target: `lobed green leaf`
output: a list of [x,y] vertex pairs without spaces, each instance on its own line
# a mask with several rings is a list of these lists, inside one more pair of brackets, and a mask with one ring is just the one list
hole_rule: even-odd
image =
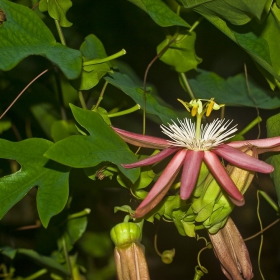
[[25,196],[32,187],[38,186],[37,199],[37,208],[40,219],[44,227],[48,227],[47,226],[51,217],[61,212],[66,204],[68,197],[68,186],[69,168],[61,166],[50,161],[42,156],[52,146],[52,142],[42,139],[31,138],[20,142],[11,142],[6,140],[0,139],[1,158],[11,159],[15,160],[21,165],[21,169],[16,173],[0,178],[0,190],[1,194],[0,203],[0,220],[9,209]]
[[125,169],[120,165],[124,163],[131,163],[137,161],[137,157],[132,153],[125,142],[108,126],[100,115],[95,112],[82,109],[70,104],[71,109],[76,120],[82,127],[88,131],[89,135],[76,135],[68,137],[54,144],[45,154],[46,157],[55,161],[71,167],[79,168],[83,168],[95,166],[102,162],[110,162],[117,165],[122,173],[134,183],[139,177],[139,168],[133,169]]
[[74,79],[78,77],[81,71],[82,65],[82,60],[80,51],[71,49],[56,42],[52,33],[37,15],[33,11],[26,7],[6,0],[0,0],[0,7],[5,14],[6,20],[0,27],[0,50],[1,54],[0,67],[1,70],[7,71],[13,68],[22,60],[28,56],[33,55],[40,55],[45,57],[51,61],[59,67],[68,79]]

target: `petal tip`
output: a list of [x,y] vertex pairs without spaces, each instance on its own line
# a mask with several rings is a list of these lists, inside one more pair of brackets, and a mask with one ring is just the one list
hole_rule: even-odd
[[231,197],[230,196],[230,200],[237,206],[243,206],[245,203],[244,197],[243,196],[241,200],[239,200],[235,199]]

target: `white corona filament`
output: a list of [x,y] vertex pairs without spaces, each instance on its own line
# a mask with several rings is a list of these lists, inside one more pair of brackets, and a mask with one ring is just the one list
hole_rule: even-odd
[[236,125],[228,129],[233,120],[229,121],[217,119],[210,123],[200,127],[201,130],[199,139],[196,138],[196,129],[195,124],[190,119],[186,118],[183,120],[178,119],[179,125],[172,120],[173,124],[167,124],[169,126],[161,125],[162,132],[172,139],[174,141],[169,141],[171,145],[177,146],[184,147],[188,149],[195,150],[209,150],[223,143],[234,136],[233,134],[237,131]]

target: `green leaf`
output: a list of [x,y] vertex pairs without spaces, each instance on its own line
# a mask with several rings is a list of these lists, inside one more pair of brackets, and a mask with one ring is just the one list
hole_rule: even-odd
[[[195,49],[195,44],[196,36],[195,32],[193,32],[189,34],[182,34],[178,35],[175,42],[171,44],[165,52],[160,56],[160,60],[169,65],[174,67],[175,71],[183,73],[193,69],[196,69],[198,64],[203,60],[196,56]],[[158,45],[157,50],[158,55],[162,49],[167,46],[172,38],[166,38],[163,42]]]
[[39,10],[43,12],[48,11],[49,15],[54,19],[59,21],[60,25],[63,27],[68,27],[72,26],[72,23],[67,20],[66,15],[67,11],[69,10],[72,5],[72,4],[71,0],[41,0],[39,3]]
[[[277,41],[278,40],[274,40],[280,36],[280,9],[276,6],[278,5],[274,4],[271,9],[271,11],[266,18],[266,20],[261,25],[252,21],[251,25],[256,34],[263,40],[264,40],[266,45],[267,45],[266,49],[269,49],[269,60],[267,60],[272,66],[278,75],[280,75],[280,64],[279,49],[279,45]],[[278,88],[279,86],[279,81],[278,83]],[[277,83],[277,79],[275,82]]]
[[7,20],[0,26],[0,50],[1,54],[0,67],[1,70],[7,71],[13,68],[22,60],[28,56],[33,55],[40,55],[47,58],[59,67],[68,79],[74,79],[78,77],[82,68],[82,60],[80,51],[71,49],[56,42],[54,37],[51,32],[37,15],[30,9],[24,6],[16,4],[6,0],[0,0],[0,8],[4,11]]
[[79,135],[67,137],[53,145],[45,154],[45,156],[53,160],[68,166],[79,168],[83,168],[95,166],[102,162],[110,162],[116,164],[122,173],[133,182],[135,182],[139,176],[139,168],[131,169],[126,169],[121,166],[122,163],[130,163],[134,162],[138,159],[130,150],[125,142],[109,127],[98,113],[86,110],[70,105],[71,109],[76,120],[79,124],[89,132],[90,136]]
[[[71,82],[74,88],[81,90],[88,90],[92,88],[97,85],[102,77],[106,74],[111,71],[110,66],[110,61],[101,63],[84,66],[81,74],[79,78]],[[87,61],[95,59],[101,59],[107,57],[106,52],[102,43],[94,34],[89,34],[85,39],[80,48],[80,50],[84,56],[84,60]]]
[[246,83],[246,79],[244,74],[239,74],[226,80],[214,73],[200,70],[200,74],[194,79],[190,79],[189,82],[192,89],[197,98],[202,98],[209,99],[213,97],[217,103],[224,103],[229,106],[241,106],[256,107],[264,109],[269,109],[278,108],[280,105],[280,98],[271,91],[262,89],[254,82],[249,78],[248,82],[250,90],[250,93],[248,93],[248,89]]
[[68,198],[68,186],[69,168],[59,166],[55,163],[50,162],[42,155],[52,146],[52,142],[42,139],[31,138],[20,142],[11,142],[6,140],[0,139],[1,158],[11,159],[15,160],[21,165],[21,169],[16,173],[0,178],[0,190],[1,194],[0,205],[0,218],[2,218],[9,209],[25,196],[32,187],[38,186],[37,198],[36,199],[39,216],[44,227],[47,227],[51,217],[63,210]]
[[[144,103],[143,90],[137,85],[126,75],[116,72],[114,74],[110,74],[110,77],[104,77],[108,82],[121,90],[126,94],[130,96],[133,100],[143,108],[144,107]],[[146,92],[146,113],[157,115],[164,124],[167,124],[172,118],[173,120],[177,119],[177,115],[170,109],[164,106],[160,105],[152,95]]]
[[248,23],[251,19],[255,17],[260,21],[263,12],[266,5],[266,1],[262,0],[217,0],[213,1],[209,0],[179,0],[186,8],[193,8],[197,12],[204,16],[214,16],[222,18],[230,23],[238,25],[242,25]]
[[183,26],[189,28],[189,24],[185,22],[182,18],[171,10],[163,1],[159,0],[129,0],[127,1],[131,2],[149,14],[149,15],[156,23],[162,27],[175,26],[173,25]]
[[[271,176],[273,180],[275,186],[278,199],[278,204],[280,208],[280,155],[279,153],[275,153],[268,157],[266,160],[268,163],[274,166],[274,170],[271,174]],[[280,114],[276,114],[268,119],[267,122],[267,137],[271,137],[280,136],[279,128],[280,126]]]
[[[74,244],[79,240],[84,233],[86,229],[88,223],[88,219],[87,216],[83,216],[72,218],[71,219],[69,215],[68,220],[63,235],[59,238],[57,242],[58,244],[58,251],[60,252],[59,257],[60,262],[64,262],[65,260],[65,253],[64,248],[66,247],[67,252],[70,252],[73,248]],[[77,213],[73,214],[71,215],[76,215]]]
[[85,60],[90,60],[94,59],[103,58],[107,57],[107,55],[104,47],[102,43],[94,34],[89,34],[85,39],[80,48],[80,50],[85,58],[87,59]]

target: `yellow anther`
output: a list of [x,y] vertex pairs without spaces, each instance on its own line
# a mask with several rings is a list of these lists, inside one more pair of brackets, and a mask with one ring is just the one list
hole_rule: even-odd
[[220,105],[215,102],[214,103],[214,98],[212,98],[208,101],[210,102],[205,106],[207,107],[206,112],[206,116],[208,117],[214,109],[215,110],[219,110],[220,108],[225,106],[225,104],[220,104]]

